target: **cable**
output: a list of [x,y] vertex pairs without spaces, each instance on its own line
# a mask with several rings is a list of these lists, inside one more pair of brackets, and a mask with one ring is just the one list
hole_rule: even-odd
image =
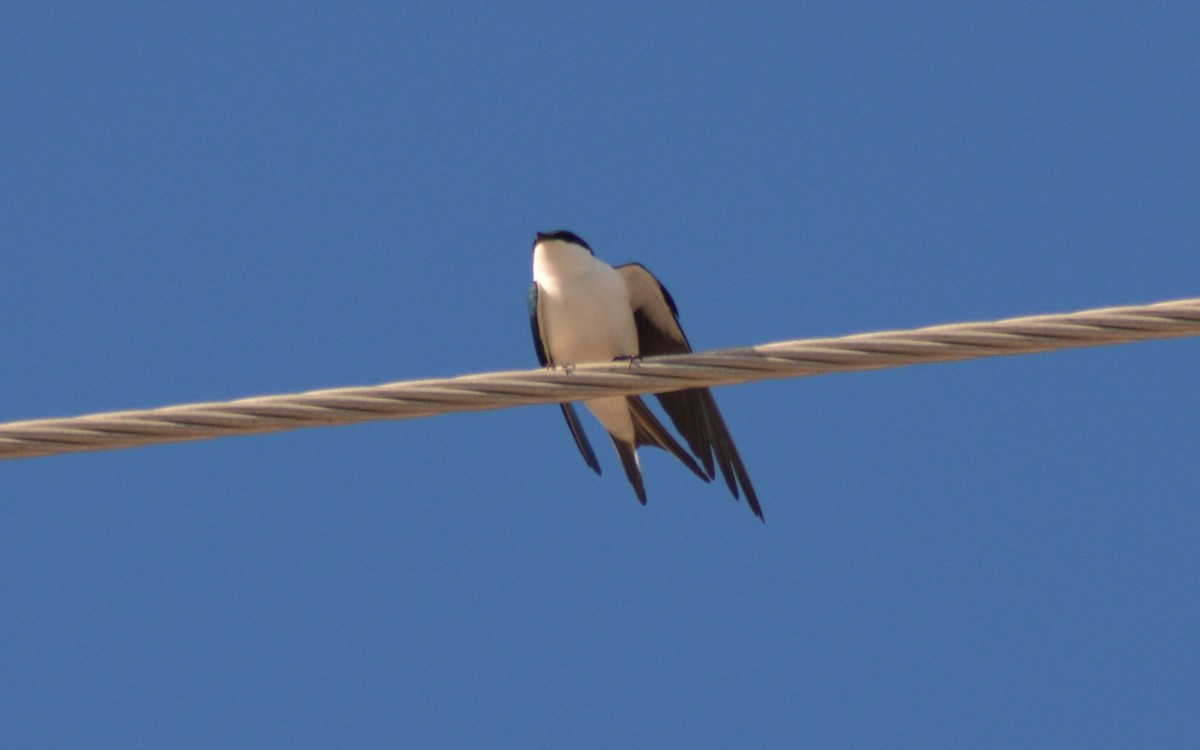
[[854,335],[839,338],[799,340],[684,355],[655,357],[630,363],[581,364],[569,371],[534,370],[491,373],[242,399],[228,402],[190,404],[151,409],[0,424],[0,460],[64,453],[105,450],[388,419],[401,419],[585,399],[600,396],[640,394],[765,380],[894,367],[1200,335],[1200,297],[1148,305],[1094,309],[1079,312]]

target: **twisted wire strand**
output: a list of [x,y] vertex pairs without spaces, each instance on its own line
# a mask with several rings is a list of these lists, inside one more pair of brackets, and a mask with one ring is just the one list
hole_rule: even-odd
[[602,396],[656,393],[679,389],[877,369],[1200,335],[1200,297],[1146,305],[1097,309],[1068,313],[870,333],[834,338],[797,340],[699,353],[648,358],[634,363],[581,364],[570,370],[533,370],[500,372],[249,398],[226,402],[188,404],[159,408],[0,424],[0,460],[64,453],[105,450],[379,420],[408,418],[578,400]]

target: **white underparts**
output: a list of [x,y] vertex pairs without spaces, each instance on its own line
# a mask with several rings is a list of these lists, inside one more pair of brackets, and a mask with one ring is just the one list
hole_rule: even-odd
[[[554,365],[610,362],[619,357],[633,357],[639,354],[637,333],[630,301],[630,292],[622,276],[612,267],[596,258],[584,248],[559,240],[548,240],[537,245],[534,250],[533,266],[534,278],[539,287],[539,325],[549,361]],[[589,400],[584,404],[614,436],[624,441],[633,442],[633,424],[623,397]]]

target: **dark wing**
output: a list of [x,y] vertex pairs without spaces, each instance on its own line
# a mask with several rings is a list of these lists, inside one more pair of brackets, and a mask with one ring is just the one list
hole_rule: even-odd
[[531,286],[527,295],[527,306],[530,317],[530,324],[536,355],[541,366],[546,367],[550,364],[545,344],[542,337],[539,319],[539,288],[535,281]]
[[560,407],[573,437],[587,465],[594,470],[597,475],[601,475],[601,467],[579,419],[572,403],[561,403]]
[[[718,466],[734,498],[739,498],[739,486],[754,514],[762,520],[763,514],[755,491],[728,429],[709,390],[704,387],[657,395],[658,399],[671,421],[699,459],[710,478],[714,477]],[[691,347],[678,321],[678,312],[674,301],[663,285],[646,269],[638,264],[626,264],[617,269],[624,279],[629,290],[639,342],[639,354],[643,356],[688,353]]]
[[[560,407],[573,437],[587,465],[600,475],[601,471],[600,465],[579,419],[572,403],[561,403]],[[536,282],[530,288],[527,298],[527,304],[530,315],[530,322],[535,350],[539,363],[544,367],[551,364],[548,349],[541,333],[541,327],[539,319],[539,291]]]

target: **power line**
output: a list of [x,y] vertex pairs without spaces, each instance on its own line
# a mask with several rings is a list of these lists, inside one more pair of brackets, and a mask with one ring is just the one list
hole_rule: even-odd
[[766,380],[875,369],[1200,335],[1200,297],[1147,305],[1094,309],[1080,312],[862,334],[828,339],[807,339],[690,354],[649,358],[633,363],[580,364],[569,372],[544,370],[511,371],[249,398],[226,402],[189,404],[159,408],[0,424],[0,459],[14,459],[70,452],[96,451],[388,419],[401,419],[585,399],[600,396],[641,394]]

